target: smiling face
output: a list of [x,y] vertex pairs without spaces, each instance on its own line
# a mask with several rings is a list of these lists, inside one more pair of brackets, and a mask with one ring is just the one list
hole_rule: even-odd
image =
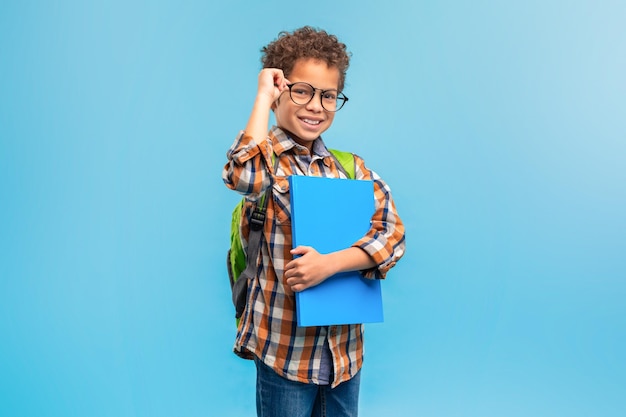
[[[317,138],[331,126],[335,113],[324,110],[321,105],[320,92],[318,90],[312,100],[307,105],[297,105],[291,100],[288,89],[281,94],[274,107],[275,116],[278,127],[288,132],[293,140],[311,150],[313,141]],[[340,74],[336,67],[329,67],[325,62],[311,59],[301,59],[295,62],[292,72],[287,76],[289,83],[305,82],[321,90],[338,89]]]

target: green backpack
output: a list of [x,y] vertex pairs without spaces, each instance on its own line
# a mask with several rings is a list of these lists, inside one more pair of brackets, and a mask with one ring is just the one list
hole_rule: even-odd
[[[235,307],[237,324],[244,311],[247,297],[248,280],[255,276],[257,267],[256,262],[261,246],[267,201],[271,196],[271,187],[263,195],[253,211],[249,220],[250,228],[247,251],[244,251],[239,232],[241,219],[245,204],[245,197],[236,205],[232,213],[230,237],[230,248],[227,255],[227,268],[232,294],[232,300]],[[338,169],[344,173],[349,179],[355,179],[356,171],[354,155],[352,153],[329,149],[337,164]],[[277,165],[277,160],[273,154],[272,158]]]

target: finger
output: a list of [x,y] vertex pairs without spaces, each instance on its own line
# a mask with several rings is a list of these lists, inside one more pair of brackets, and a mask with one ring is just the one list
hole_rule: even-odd
[[280,93],[288,89],[286,83],[274,83],[274,87],[276,87]]
[[298,263],[298,259],[292,259],[292,260],[288,262],[285,266],[285,271],[291,271],[297,268]]
[[303,286],[304,285],[296,280],[291,279],[287,281],[286,282],[286,286],[292,290],[292,291],[296,292],[302,289]]
[[298,292],[304,290],[302,289],[306,288],[306,284],[303,282],[296,280],[289,280],[291,281],[287,282],[287,286],[294,292]]
[[310,251],[311,248],[307,246],[298,246],[290,251],[292,255],[303,255]]
[[273,70],[272,71],[272,77],[275,85],[279,86],[283,83],[284,77],[284,76],[281,70],[275,69]]
[[287,79],[283,77],[281,87],[281,91],[289,90],[288,89],[288,84],[290,84],[288,80]]
[[281,92],[288,89],[288,84],[289,84],[288,80],[284,77],[282,70],[277,70],[277,71],[274,75],[274,84],[277,89]]

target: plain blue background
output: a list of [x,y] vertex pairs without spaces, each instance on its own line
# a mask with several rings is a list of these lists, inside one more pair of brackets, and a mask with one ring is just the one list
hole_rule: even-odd
[[124,2],[2,1],[0,15],[0,416],[242,416],[254,414],[254,367],[230,353],[235,331],[224,264],[231,208],[239,198],[224,187],[220,176],[226,150],[245,123],[254,98],[261,48],[283,30],[310,24],[337,34],[353,53],[345,93],[351,98],[324,139],[334,147],[357,152],[390,183],[407,228],[408,253],[384,283],[386,323],[367,326],[367,349],[361,396],[361,416],[623,416],[626,411],[626,53],[626,5],[620,1],[318,1],[314,3],[166,1]]

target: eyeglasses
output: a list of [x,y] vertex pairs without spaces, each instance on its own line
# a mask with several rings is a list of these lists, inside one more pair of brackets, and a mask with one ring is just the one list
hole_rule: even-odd
[[320,90],[320,99],[323,109],[330,112],[335,112],[341,109],[348,99],[344,94],[339,92],[335,89],[323,90],[316,88],[309,84],[304,82],[297,82],[288,85],[290,97],[295,104],[300,105],[306,105],[314,98],[316,90]]

